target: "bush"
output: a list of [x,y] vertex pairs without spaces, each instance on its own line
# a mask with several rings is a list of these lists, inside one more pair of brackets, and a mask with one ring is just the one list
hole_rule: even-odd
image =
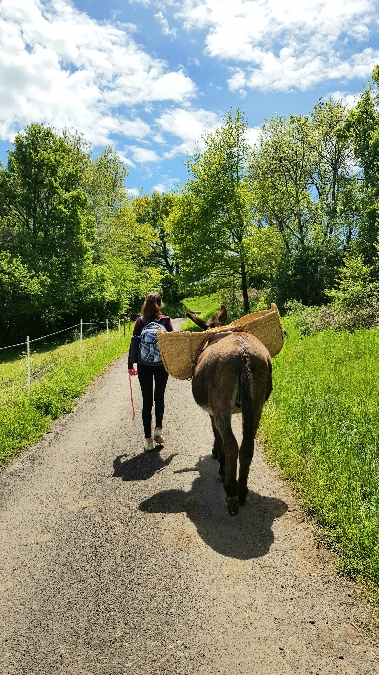
[[325,305],[318,307],[308,307],[297,301],[291,301],[285,304],[285,310],[287,315],[293,317],[297,329],[304,335],[315,333],[329,329],[336,331],[353,331],[363,328],[369,328],[379,326],[379,299],[373,297],[370,302],[365,306],[357,307],[349,309],[336,306],[335,304]]

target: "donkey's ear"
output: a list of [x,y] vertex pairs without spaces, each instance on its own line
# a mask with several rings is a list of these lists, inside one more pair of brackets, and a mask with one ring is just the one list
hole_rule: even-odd
[[226,305],[221,305],[217,318],[221,325],[225,325],[227,318],[227,310],[225,306]]
[[197,325],[203,330],[207,330],[208,326],[204,319],[201,318],[195,314],[194,314],[190,312],[186,312],[186,316],[189,318]]

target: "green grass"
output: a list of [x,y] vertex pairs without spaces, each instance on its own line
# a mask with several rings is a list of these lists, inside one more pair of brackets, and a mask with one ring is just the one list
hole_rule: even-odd
[[[217,315],[219,309],[223,301],[221,293],[214,293],[207,296],[189,298],[185,298],[182,302],[185,308],[185,311],[198,312],[200,317],[206,320],[210,319],[213,315]],[[194,324],[190,319],[187,319],[184,324],[182,330],[189,330],[198,331],[202,330]]]
[[31,373],[32,379],[30,396],[27,395],[26,378],[26,359],[24,353],[10,361],[8,354],[6,362],[0,364],[0,462],[4,463],[24,447],[37,440],[47,431],[52,420],[69,411],[73,408],[76,398],[83,394],[88,385],[107,365],[127,351],[129,347],[131,327],[128,327],[125,338],[122,331],[120,338],[118,331],[109,331],[109,341],[105,332],[83,340],[82,363],[79,359],[79,341],[49,350],[39,347],[31,353]]
[[[207,320],[217,314],[222,303],[227,307],[228,315],[227,324],[244,315],[243,304],[235,302],[233,308],[230,293],[224,290],[206,296],[196,297],[190,297],[183,299],[182,303],[184,308],[184,314],[186,311],[199,312],[202,319]],[[259,311],[268,307],[263,298],[255,301],[250,301],[250,312]],[[183,330],[192,330],[196,331],[201,330],[189,318],[183,326]]]
[[281,352],[274,360],[274,391],[265,407],[261,427],[268,460],[282,468],[284,475],[292,481],[306,510],[320,525],[323,538],[339,555],[340,569],[351,577],[365,579],[379,590],[379,372],[377,364],[379,349],[379,329],[337,333],[329,331],[301,338],[290,320],[284,320],[289,336]]

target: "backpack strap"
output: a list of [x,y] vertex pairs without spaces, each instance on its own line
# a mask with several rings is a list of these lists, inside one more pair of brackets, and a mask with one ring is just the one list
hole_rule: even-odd
[[[166,317],[161,317],[158,319],[154,320],[155,323],[161,323],[162,321],[162,325],[166,325],[165,324],[170,317],[168,317],[164,316]],[[144,325],[147,325],[143,315],[142,315],[139,317]]]

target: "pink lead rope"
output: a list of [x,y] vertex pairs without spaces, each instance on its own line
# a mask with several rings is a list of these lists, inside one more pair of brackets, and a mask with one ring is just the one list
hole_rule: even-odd
[[[134,421],[135,417],[135,411],[133,397],[132,386],[131,375],[129,371],[128,372],[129,378],[130,392],[130,396],[132,407],[132,421]],[[136,370],[135,373],[136,375]]]

